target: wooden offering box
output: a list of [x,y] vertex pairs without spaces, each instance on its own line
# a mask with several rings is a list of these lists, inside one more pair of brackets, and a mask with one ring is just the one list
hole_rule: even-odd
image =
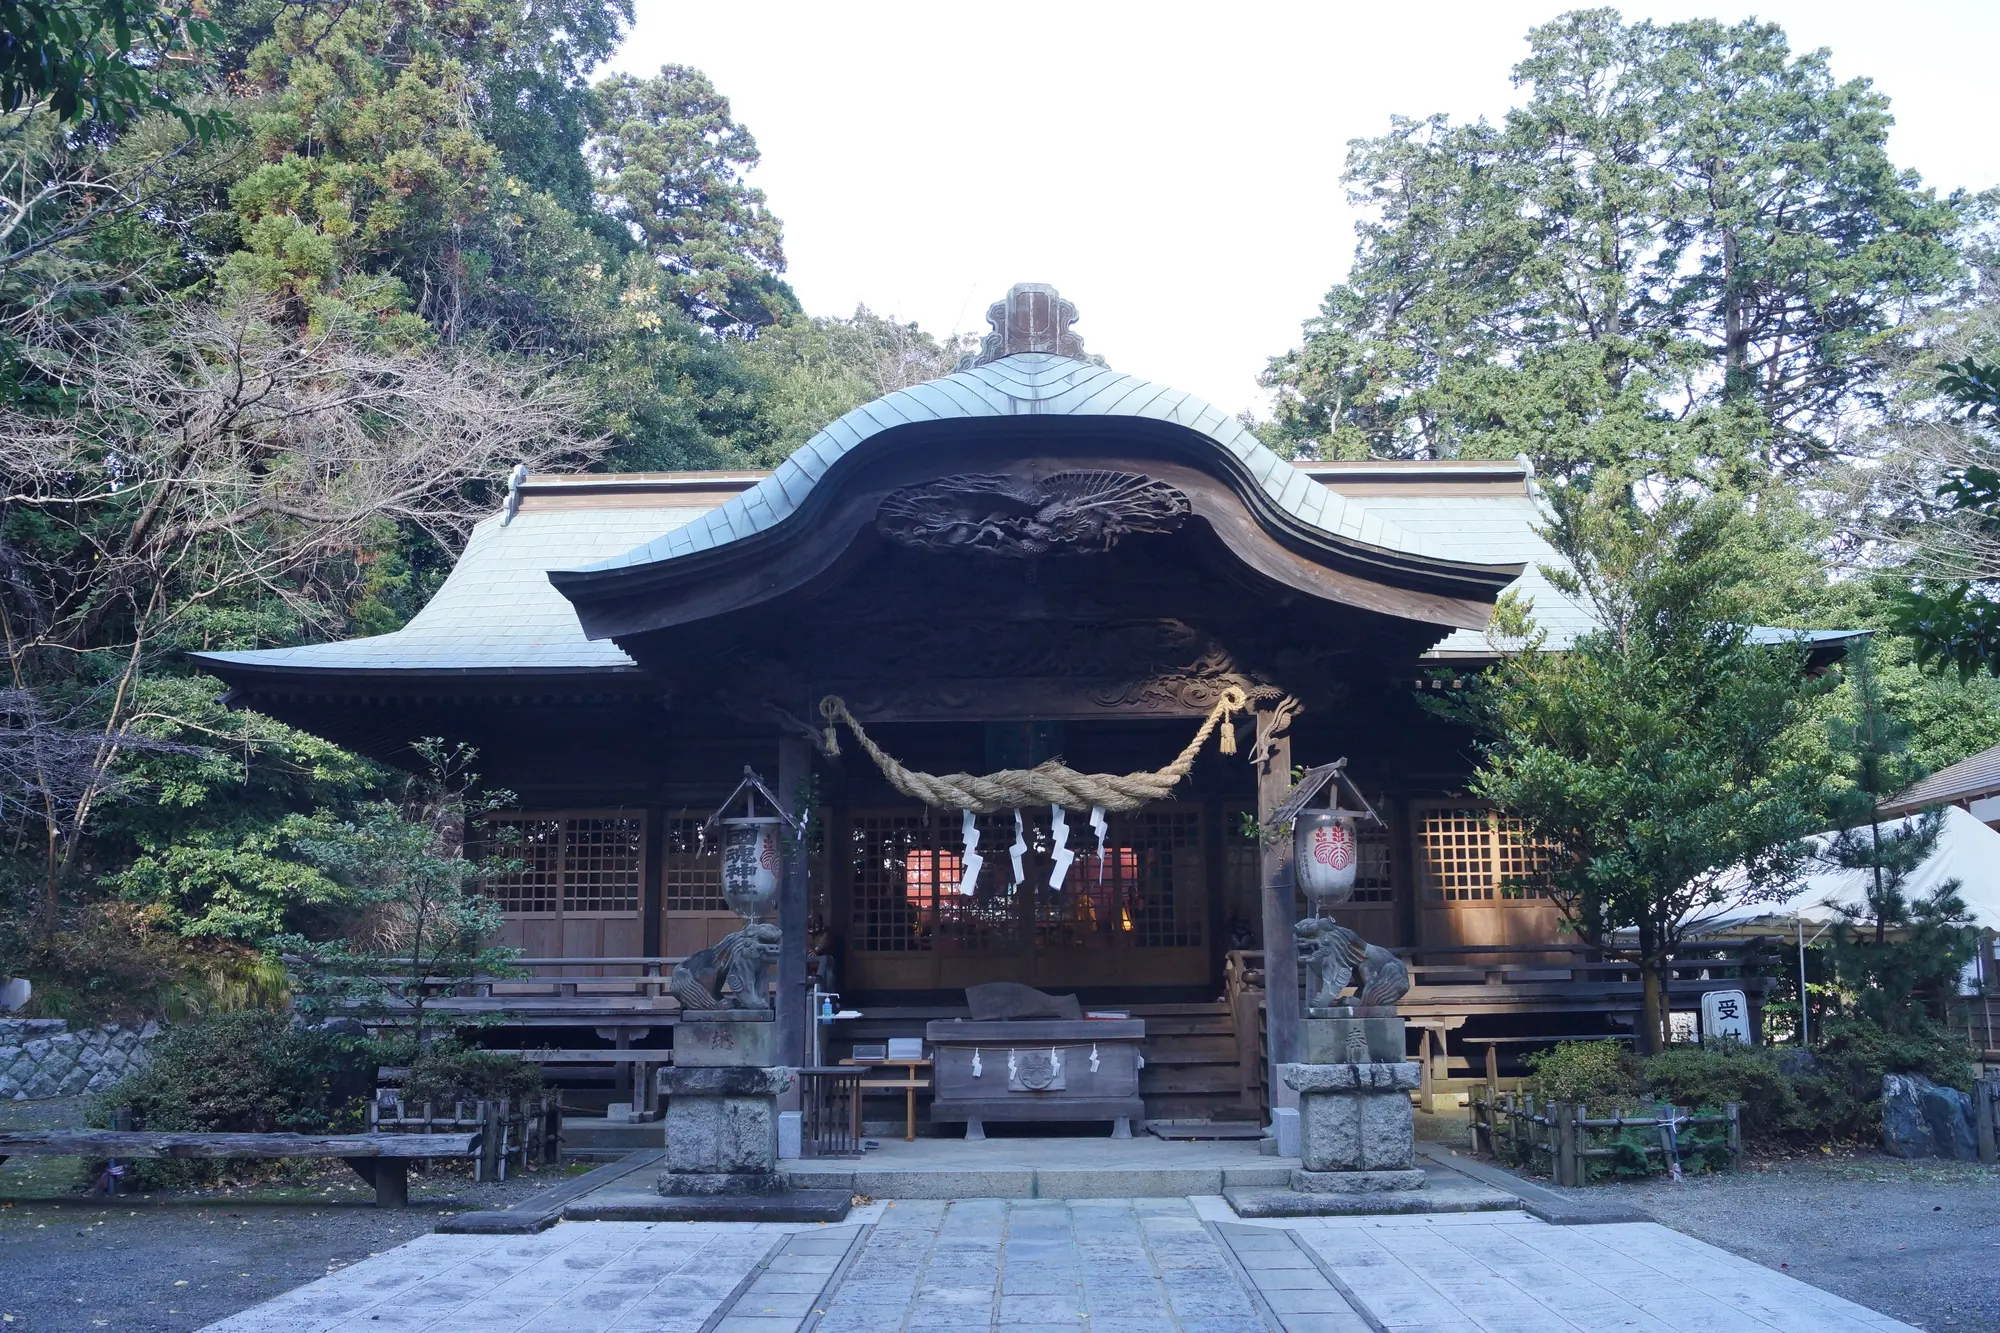
[[1142,1019],[997,1021],[939,1020],[927,1024],[926,1036],[932,1050],[934,1091],[931,1116],[934,1123],[968,1121],[967,1138],[983,1136],[982,1121],[1115,1121],[1115,1134],[1129,1134],[1131,1121],[1144,1119],[1137,1083],[1145,1026]]

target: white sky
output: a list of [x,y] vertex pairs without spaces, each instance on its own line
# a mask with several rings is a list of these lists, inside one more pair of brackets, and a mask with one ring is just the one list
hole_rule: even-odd
[[[706,70],[758,141],[764,160],[753,176],[783,223],[790,279],[811,314],[847,315],[859,301],[936,332],[985,331],[984,309],[1014,281],[1050,281],[1081,308],[1077,331],[1116,368],[1203,395],[1230,412],[1266,406],[1255,380],[1268,357],[1286,350],[1352,257],[1354,219],[1339,181],[1348,140],[1383,133],[1392,114],[1498,118],[1516,97],[1508,78],[1529,27],[1577,5],[1510,0],[1291,4],[1233,0],[1194,4],[1071,0],[1070,4],[780,0],[706,5],[638,0],[638,21],[613,68],[643,75],[675,62]],[[1993,53],[2000,48],[2000,4],[1992,0],[1787,0],[1750,7],[1658,2],[1624,7],[1627,18],[1762,17],[1782,24],[1795,51],[1828,46],[1838,78],[1869,77],[1893,99],[1893,157],[1942,190],[2000,185]]]

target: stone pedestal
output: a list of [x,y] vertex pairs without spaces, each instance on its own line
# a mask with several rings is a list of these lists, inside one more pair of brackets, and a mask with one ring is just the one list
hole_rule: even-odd
[[727,1011],[710,1014],[685,1015],[675,1029],[673,1049],[674,1065],[679,1068],[700,1067],[775,1067],[783,1063],[779,1057],[777,1024],[769,1013],[738,1017]]
[[1286,1084],[1301,1094],[1301,1170],[1294,1173],[1293,1189],[1309,1193],[1362,1193],[1421,1188],[1426,1177],[1415,1165],[1414,1119],[1409,1093],[1419,1086],[1419,1067],[1412,1061],[1329,1064],[1286,1064],[1280,1070]]
[[1301,1063],[1317,1065],[1400,1064],[1406,1060],[1405,1022],[1393,1007],[1348,1005],[1332,1008],[1310,1008],[1302,1024]]
[[778,1193],[785,1187],[775,1168],[778,1158],[776,1096],[792,1084],[792,1070],[782,1067],[702,1067],[670,1068],[660,1071],[660,1090],[669,1098],[666,1128],[668,1170],[658,1178],[659,1193],[673,1195]]
[[659,1071],[659,1091],[667,1098],[666,1169],[657,1179],[658,1193],[669,1196],[772,1195],[785,1191],[785,1181],[777,1172],[778,1149],[776,1097],[794,1083],[791,1069],[775,1065],[776,1025],[769,1015],[739,1018],[733,1014],[685,1016],[675,1031],[673,1066]]

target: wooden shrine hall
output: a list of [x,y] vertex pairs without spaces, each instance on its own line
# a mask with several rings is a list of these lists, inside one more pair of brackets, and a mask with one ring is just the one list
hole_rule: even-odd
[[[1282,840],[1258,836],[1298,766],[1340,759],[1385,823],[1362,838],[1360,879],[1342,923],[1405,956],[1417,986],[1404,1004],[1431,1075],[1459,1078],[1558,1037],[1630,1030],[1637,978],[1574,947],[1536,887],[1544,854],[1508,817],[1466,797],[1473,738],[1423,709],[1418,695],[1495,658],[1484,628],[1498,596],[1516,589],[1558,647],[1591,623],[1546,577],[1534,479],[1526,462],[1286,462],[1215,406],[1087,359],[1068,303],[1049,287],[1024,283],[995,305],[983,348],[954,374],[892,393],[833,422],[771,473],[514,475],[502,509],[478,525],[443,589],[400,631],[338,643],[197,655],[230,689],[229,699],[393,764],[429,735],[475,745],[486,782],[517,794],[526,869],[492,888],[533,980],[493,982],[439,1004],[502,1017],[497,1045],[664,1048],[676,1008],[660,981],[673,962],[737,928],[699,826],[752,767],[812,821],[784,868],[777,992],[785,1049],[804,1064],[811,1048],[809,950],[855,1020],[823,1025],[820,1059],[963,1012],[965,986],[1011,980],[1147,1016],[1147,1115],[1252,1119],[1298,1006],[1296,988],[1262,984],[1289,967],[1294,905]],[[888,757],[927,774],[980,774],[1060,760],[1085,774],[1155,771],[1171,762],[1231,689],[1248,705],[1222,722],[1235,753],[1210,740],[1169,795],[1090,827],[1090,811],[1037,805],[971,817],[910,798],[820,703],[836,698]],[[1690,962],[1674,992],[1684,1008],[1708,985],[1758,988],[1753,968],[1723,953]],[[981,861],[968,875],[968,817]]]

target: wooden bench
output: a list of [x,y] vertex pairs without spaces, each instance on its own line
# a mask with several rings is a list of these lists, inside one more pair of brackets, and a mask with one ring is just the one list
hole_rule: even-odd
[[12,1156],[45,1156],[113,1159],[278,1158],[340,1158],[374,1188],[378,1207],[407,1206],[407,1168],[410,1159],[471,1158],[480,1153],[481,1133],[418,1135],[386,1134],[326,1135],[97,1130],[27,1130],[0,1132],[0,1164]]

